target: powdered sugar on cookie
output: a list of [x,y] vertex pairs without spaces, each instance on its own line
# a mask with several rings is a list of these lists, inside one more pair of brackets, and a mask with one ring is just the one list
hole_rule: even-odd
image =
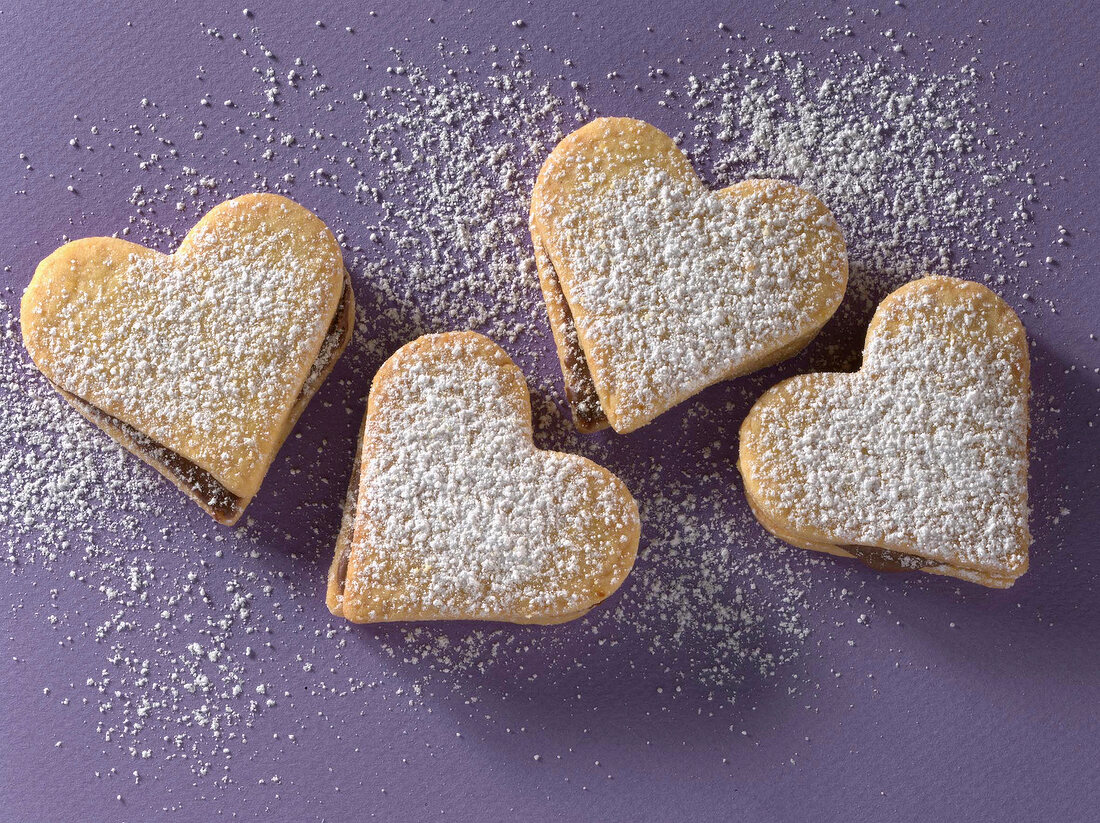
[[[792,211],[789,203],[773,203],[781,184],[769,183],[738,202],[655,170],[618,182],[599,204],[585,204],[564,218],[563,227],[577,233],[570,262],[573,269],[600,273],[577,286],[572,297],[587,312],[583,332],[613,351],[611,380],[626,403],[638,406],[642,415],[658,414],[670,394],[693,393],[728,374],[732,362],[748,360],[777,339],[795,338],[802,332],[806,299],[796,289],[807,286],[816,300],[830,284],[802,281],[804,259],[831,253],[801,230],[807,221],[827,230],[826,217],[806,203]],[[588,214],[599,215],[589,224]]]
[[283,437],[286,421],[320,354],[331,361],[334,351],[323,351],[330,321],[345,284],[339,249],[319,220],[290,202],[267,196],[246,198],[223,205],[199,222],[177,254],[169,256],[109,238],[94,238],[67,245],[43,262],[24,302],[24,331],[36,364],[58,386],[202,467],[239,496],[250,497]]
[[532,222],[560,277],[603,407],[617,431],[630,431],[707,386],[791,355],[805,344],[837,308],[848,275],[843,238],[830,212],[813,195],[781,181],[750,181],[719,192],[708,191],[667,136],[647,124],[616,118],[596,122],[562,145],[562,157],[549,159],[536,187]]
[[1008,585],[1027,569],[1027,499],[1028,371],[1026,342],[1022,326],[1008,307],[985,288],[946,278],[927,278],[900,290],[882,304],[869,332],[863,369],[852,375],[805,375],[780,384],[760,400],[742,431],[742,467],[754,506],[777,533],[844,549],[846,544],[894,550],[933,562],[927,569],[1000,587]]
[[374,382],[363,438],[361,471],[350,552],[335,600],[330,587],[330,603],[354,620],[436,619],[460,618],[552,623],[578,616],[615,590],[633,564],[639,533],[638,509],[623,484],[610,473],[582,457],[534,448],[526,384],[520,372],[494,343],[472,332],[423,337],[399,351],[383,368]]

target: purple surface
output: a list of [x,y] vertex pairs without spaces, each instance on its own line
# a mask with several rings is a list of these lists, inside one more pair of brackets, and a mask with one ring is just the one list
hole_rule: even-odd
[[[721,15],[706,3],[613,3],[552,10],[539,4],[398,4],[292,13],[288,4],[258,2],[251,18],[204,3],[153,4],[28,4],[0,11],[0,187],[6,208],[0,230],[3,300],[14,306],[37,261],[66,237],[113,233],[144,210],[135,239],[149,239],[151,225],[185,231],[196,215],[131,204],[133,188],[162,186],[174,173],[139,170],[157,146],[147,127],[161,113],[181,155],[164,163],[174,171],[187,164],[222,181],[210,201],[249,190],[291,168],[256,162],[265,147],[247,138],[266,129],[350,134],[361,120],[350,94],[392,83],[396,48],[411,65],[486,67],[524,44],[534,77],[558,83],[565,56],[575,61],[565,77],[588,83],[594,110],[646,118],[671,131],[691,129],[678,103],[667,109],[649,71],[663,66],[678,84],[748,50],[792,49],[825,67],[833,51],[881,53],[896,66],[943,72],[972,59],[987,82],[975,92],[1002,134],[1018,138],[1040,193],[1030,208],[1031,268],[1014,273],[1000,290],[1023,316],[1033,347],[1032,569],[1011,591],[987,591],[945,580],[895,578],[778,549],[757,529],[731,552],[771,552],[817,582],[808,595],[808,632],[790,661],[759,677],[751,666],[718,687],[705,685],[706,642],[672,657],[651,653],[650,639],[606,619],[597,625],[619,643],[606,646],[581,624],[557,629],[501,629],[508,649],[492,666],[424,675],[429,662],[402,658],[401,627],[344,629],[323,609],[323,578],[369,379],[386,350],[344,360],[280,455],[250,513],[256,522],[244,538],[209,524],[171,489],[157,492],[165,510],[140,517],[131,544],[112,536],[108,551],[127,558],[142,546],[136,534],[167,528],[179,537],[173,550],[140,557],[161,571],[147,608],[182,589],[188,569],[218,599],[236,568],[273,580],[279,605],[257,595],[253,618],[225,633],[250,684],[263,680],[277,699],[219,743],[170,718],[154,733],[104,734],[119,722],[110,692],[86,686],[120,665],[95,629],[120,611],[104,592],[69,575],[96,571],[77,555],[46,563],[11,562],[4,568],[0,637],[0,820],[147,820],[167,808],[175,819],[600,819],[1089,820],[1100,802],[1097,709],[1100,698],[1100,619],[1097,615],[1097,417],[1100,295],[1095,153],[1100,118],[1095,15],[1081,3],[1036,11],[1031,3],[882,4],[881,14],[847,14],[843,5],[743,3]],[[600,441],[605,463],[626,476],[652,452],[691,478],[694,454],[713,438],[705,421],[677,411],[633,437]],[[736,485],[734,431],[754,392],[799,369],[826,366],[838,346],[849,367],[866,313],[831,331],[802,360],[754,379],[744,394],[722,386],[694,401],[730,423],[727,472],[709,481]],[[248,114],[262,107],[262,85],[252,70],[257,39],[273,50],[281,76],[295,54],[321,67],[331,95],[287,94],[274,125]],[[288,192],[370,251],[355,202],[309,180],[305,164]],[[556,365],[544,326],[519,354],[529,372],[552,376]],[[128,650],[156,659],[166,645],[136,628],[125,642]],[[21,558],[27,551],[14,521],[3,523],[5,550]],[[918,37],[897,52],[881,33],[892,28]],[[437,46],[441,38],[472,53],[446,61]],[[817,34],[826,26],[852,27],[852,35],[826,41]],[[204,141],[186,140],[201,119],[210,124]],[[971,271],[1006,263],[977,254]],[[545,632],[557,632],[552,644],[523,646]],[[176,730],[189,740],[170,757]],[[452,627],[441,636],[462,637],[471,627]],[[221,614],[196,604],[195,615]]]

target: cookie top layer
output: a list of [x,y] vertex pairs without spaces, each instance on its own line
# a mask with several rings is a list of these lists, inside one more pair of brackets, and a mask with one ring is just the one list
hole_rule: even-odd
[[949,568],[937,570],[990,585],[1008,585],[1027,569],[1027,501],[1029,364],[1025,329],[1005,301],[979,284],[943,277],[926,277],[896,290],[879,306],[867,334],[863,367],[854,374],[807,374],[787,380],[768,391],[753,408],[741,429],[740,465],[753,506],[776,534],[817,545],[878,547],[924,558]]
[[330,586],[329,607],[353,621],[473,619],[552,623],[579,616],[616,590],[633,565],[640,533],[639,510],[624,484],[607,470],[579,456],[537,449],[533,444],[529,395],[524,377],[505,352],[481,334],[464,332],[424,336],[403,347],[382,366],[372,384],[361,447],[360,478],[342,592]]
[[129,425],[212,474],[223,486],[244,499],[253,496],[282,439],[284,426],[321,347],[344,287],[344,268],[338,243],[319,218],[290,200],[271,194],[252,194],[222,203],[202,218],[171,256],[114,238],[90,238],[68,243],[41,262],[22,299],[21,320],[25,344],[36,365],[55,385]]
[[843,235],[826,206],[812,194],[779,180],[752,180],[712,192],[698,178],[686,157],[666,134],[645,122],[624,118],[602,118],[587,125],[560,141],[541,170],[532,196],[531,230],[550,258],[567,299],[603,409],[616,431],[630,431],[710,384],[765,366],[782,350],[807,341],[836,310],[847,284],[847,261]]

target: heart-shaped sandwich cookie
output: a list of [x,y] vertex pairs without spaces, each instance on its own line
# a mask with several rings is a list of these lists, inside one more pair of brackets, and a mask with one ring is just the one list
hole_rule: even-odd
[[354,323],[354,298],[338,244],[323,222],[305,208],[277,195],[254,194],[221,203],[203,217],[171,256],[114,238],[88,238],[66,244],[41,262],[22,299],[21,322],[25,344],[35,364],[69,402],[131,451],[163,473],[221,523],[233,524],[256,492],[281,443],[348,343]]
[[640,535],[639,509],[623,483],[607,470],[580,456],[538,449],[533,445],[530,401],[524,376],[503,350],[481,334],[462,332],[423,336],[400,349],[382,367],[373,380],[343,522],[329,576],[327,603],[332,612],[355,622],[468,619],[551,624],[578,618],[615,591],[633,566]]
[[765,528],[792,545],[860,559],[877,570],[920,570],[1005,588],[1027,570],[1029,545],[1027,492],[1029,364],[1026,336],[1020,320],[1005,302],[982,285],[945,277],[927,277],[908,284],[888,296],[878,308],[868,330],[862,368],[856,373],[805,374],[777,384],[760,398],[741,427],[739,466],[750,505]]
[[611,426],[618,432],[630,432],[711,384],[770,365],[795,354],[811,340],[839,306],[848,281],[844,237],[827,207],[815,196],[791,184],[774,180],[749,180],[718,191],[707,189],[672,139],[648,123],[626,118],[601,118],[564,138],[547,158],[533,189],[530,224],[537,266],[575,423],[584,432]]

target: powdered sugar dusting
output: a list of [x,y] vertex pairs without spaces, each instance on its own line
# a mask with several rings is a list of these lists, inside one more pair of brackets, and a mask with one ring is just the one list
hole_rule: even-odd
[[28,340],[40,366],[53,382],[210,471],[236,493],[249,497],[281,439],[282,426],[321,347],[344,279],[340,257],[317,223],[315,237],[305,236],[300,227],[280,226],[280,210],[299,208],[285,202],[249,199],[225,205],[198,225],[181,253],[170,256],[134,250],[118,241],[83,241],[56,251],[25,301]]
[[502,351],[483,337],[466,334],[422,338],[394,354],[376,384],[364,435],[364,459],[342,610],[358,619],[460,618],[550,620],[582,612],[616,589],[633,561],[639,525],[637,508],[621,482],[579,457],[534,449],[526,404],[526,384]]
[[[537,217],[547,236],[540,239],[562,256],[554,263],[569,292],[580,336],[589,344],[591,374],[602,396],[615,398],[608,414],[617,430],[629,431],[704,387],[739,372],[816,331],[839,302],[847,276],[842,239],[830,215],[809,194],[777,181],[758,183],[732,194],[707,191],[694,176],[683,178],[648,161],[610,181],[598,160],[569,156],[543,172],[540,186],[552,185],[564,166],[575,181]],[[611,133],[607,141],[640,139]]]
[[[775,177],[794,180],[816,193],[829,205],[845,230],[852,276],[850,287],[856,297],[872,303],[892,288],[927,271],[967,275],[997,285],[1015,278],[1019,260],[1028,256],[1026,233],[1036,199],[1035,177],[1022,166],[1016,137],[1002,134],[985,121],[979,94],[989,81],[973,58],[946,75],[912,67],[900,72],[888,58],[839,53],[824,68],[796,52],[751,52],[728,62],[712,75],[692,75],[687,88],[694,105],[690,135],[698,161],[708,163],[716,179],[727,184],[748,177]],[[1003,264],[970,270],[975,255]],[[1000,200],[1011,207],[1011,214],[993,207]],[[825,32],[823,39],[837,39],[839,32]]]
[[96,431],[42,380],[34,378],[34,369],[21,350],[18,327],[10,307],[0,303],[3,345],[0,361],[0,386],[5,411],[0,433],[0,469],[9,480],[0,493],[0,519],[17,530],[18,540],[10,538],[6,546],[8,562],[50,562],[91,540],[105,525],[99,514],[107,509],[116,513],[111,522],[113,533],[124,534],[135,529],[139,518],[151,512],[148,495],[162,484],[154,476],[135,476],[125,451],[109,438]]
[[[198,777],[216,778],[211,759],[223,759],[248,738],[247,731],[266,704],[256,691],[265,687],[258,671],[246,672],[248,658],[239,642],[258,630],[252,621],[256,597],[270,596],[275,575],[249,567],[248,560],[213,579],[209,568],[228,541],[224,533],[210,534],[208,522],[157,475],[74,411],[26,362],[10,307],[1,306],[0,394],[5,412],[0,430],[0,465],[9,481],[0,490],[0,519],[7,525],[4,560],[12,573],[53,583],[44,621],[64,651],[76,644],[99,651],[101,664],[80,673],[71,670],[44,690],[51,701],[78,711],[94,705],[97,733],[139,763],[181,760]],[[90,625],[81,615],[86,600],[103,604],[105,617]],[[186,514],[202,522],[202,530],[193,531]]]
[[[216,201],[251,190],[279,190],[322,213],[338,238],[363,306],[355,341],[287,446],[245,525],[231,532],[208,523],[159,478],[78,416],[31,372],[8,311],[0,361],[3,549],[13,588],[23,593],[8,617],[42,627],[64,653],[68,672],[40,674],[45,710],[87,721],[104,742],[103,763],[87,762],[125,797],[139,769],[143,785],[183,769],[203,795],[215,798],[266,762],[273,772],[261,780],[272,798],[294,778],[276,764],[282,757],[349,739],[347,719],[382,705],[411,730],[424,721],[521,732],[524,689],[573,717],[597,710],[591,694],[609,673],[643,681],[661,693],[657,710],[699,715],[740,742],[763,683],[799,712],[825,684],[805,681],[801,672],[839,631],[852,637],[889,611],[870,600],[868,573],[766,540],[745,505],[730,450],[742,415],[774,376],[737,380],[633,437],[579,438],[563,417],[560,384],[526,235],[528,195],[540,164],[562,135],[599,113],[644,116],[676,136],[710,188],[757,176],[786,178],[822,196],[847,232],[853,280],[841,313],[867,311],[899,281],[930,269],[1014,284],[1022,263],[1047,276],[1026,211],[1037,209],[1036,164],[1008,136],[991,133],[999,116],[982,107],[1002,87],[978,66],[933,71],[900,54],[869,62],[831,33],[836,62],[753,49],[726,32],[695,44],[730,53],[728,66],[699,65],[650,51],[607,82],[583,70],[549,30],[529,23],[521,48],[439,42],[436,59],[413,61],[396,50],[346,73],[316,42],[267,49],[263,12],[204,25],[194,61],[210,107],[148,91],[109,110],[74,111],[72,165],[45,162],[37,145],[20,146],[18,197],[74,203],[74,235],[116,231],[164,250]],[[537,445],[585,454],[624,478],[642,508],[645,535],[635,570],[615,598],[576,622],[553,630],[453,625],[350,626],[328,615],[319,599],[370,376],[395,348],[423,332],[474,327],[501,342],[530,378]],[[102,180],[133,180],[117,198]],[[902,101],[907,86],[939,90]],[[44,249],[65,240],[42,228]],[[1034,311],[1052,310],[1033,286]],[[108,617],[89,626],[84,606]],[[1006,267],[967,265],[994,257]],[[91,205],[94,190],[114,211]],[[364,46],[350,34],[342,49]],[[828,79],[829,94],[811,93]]]

